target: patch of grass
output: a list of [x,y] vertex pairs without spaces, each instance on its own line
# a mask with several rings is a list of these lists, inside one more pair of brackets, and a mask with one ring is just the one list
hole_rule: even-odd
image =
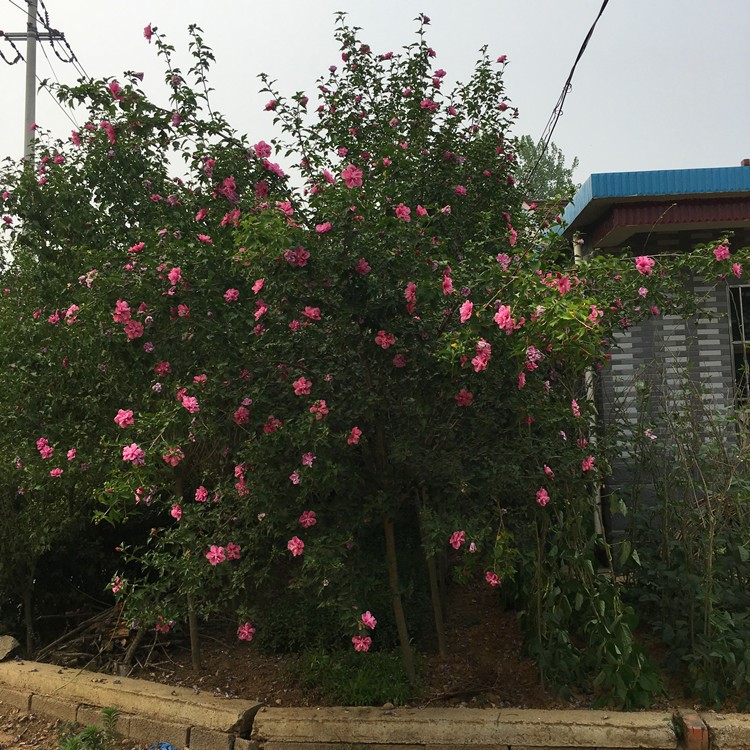
[[[323,699],[337,705],[356,706],[379,706],[388,702],[401,706],[419,693],[419,688],[410,685],[403,668],[400,654],[391,652],[375,652],[367,653],[310,651],[302,655],[297,665],[301,687],[317,690]],[[418,672],[422,671],[424,660],[417,655],[416,660]]]
[[77,734],[63,731],[60,736],[59,745],[60,750],[113,750],[120,741],[121,737],[116,728],[119,717],[119,709],[112,707],[102,709],[102,727],[89,725]]

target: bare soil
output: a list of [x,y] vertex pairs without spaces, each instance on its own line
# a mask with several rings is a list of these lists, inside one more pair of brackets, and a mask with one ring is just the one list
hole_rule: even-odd
[[[39,750],[59,750],[61,732],[79,732],[81,727],[72,727],[59,720],[50,720],[39,716],[3,706],[0,702],[0,750],[20,750],[26,748],[33,748]],[[145,750],[149,745],[139,745],[129,740],[123,739],[121,743],[122,750]]]
[[[592,695],[575,694],[567,701],[541,685],[535,664],[523,651],[523,641],[516,614],[498,608],[496,595],[488,586],[475,588],[456,587],[451,590],[448,620],[446,624],[447,655],[444,659],[435,654],[427,656],[422,688],[409,703],[413,706],[454,706],[551,709],[591,707]],[[270,706],[306,706],[327,705],[319,694],[300,686],[297,656],[262,654],[255,644],[239,641],[233,632],[222,636],[213,631],[202,633],[202,669],[197,672],[192,667],[189,645],[184,637],[161,636],[145,638],[138,650],[129,676],[226,696],[234,696],[257,701]],[[57,750],[60,724],[0,705],[0,750],[15,750],[34,747],[43,750]],[[89,668],[96,661],[100,669],[112,672],[132,642],[132,635],[113,611],[107,619],[104,612],[92,626],[91,650],[98,651],[97,658],[89,661]],[[665,710],[692,704],[679,695],[679,687],[671,680],[665,679],[669,695],[664,696],[653,709]],[[67,661],[71,648],[81,649],[81,636],[77,635],[73,646],[63,642],[57,651],[47,650],[43,660],[74,666]]]
[[[541,686],[534,662],[523,654],[523,639],[515,613],[502,611],[498,606],[496,594],[487,586],[475,589],[456,587],[451,591],[448,621],[446,625],[447,657],[442,659],[436,654],[428,655],[421,691],[413,697],[409,705],[540,708],[558,708],[590,705],[589,696],[578,696],[573,703],[563,700]],[[299,687],[295,656],[262,654],[250,643],[242,642],[231,636],[225,639],[203,638],[201,647],[204,670],[198,674],[192,669],[190,653],[186,643],[175,643],[173,648],[161,650],[148,666],[136,668],[130,676],[258,701],[271,706],[306,706],[325,705],[325,700],[313,691]]]
[[15,709],[5,709],[0,703],[0,750],[8,750],[20,748],[41,748],[45,750],[55,750],[58,746],[58,728],[59,722],[45,720]]

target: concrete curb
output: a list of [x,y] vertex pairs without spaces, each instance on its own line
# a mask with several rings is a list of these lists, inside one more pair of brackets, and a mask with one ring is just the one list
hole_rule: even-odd
[[747,750],[750,746],[750,714],[719,714],[711,712],[704,712],[699,715],[708,728],[709,746],[712,750]]
[[504,748],[632,748],[673,749],[678,747],[672,715],[668,713],[627,713],[581,710],[446,709],[439,708],[386,710],[365,708],[309,708],[287,709],[267,708],[260,711],[254,719],[252,739],[268,750],[297,750],[313,740],[316,748],[343,748],[345,744],[371,747],[443,749],[461,747]]
[[6,705],[50,717],[83,724],[97,724],[103,707],[116,706],[122,713],[117,729],[126,737],[147,742],[167,741],[179,748],[188,746],[196,750],[231,750],[235,736],[249,734],[254,716],[262,704],[246,700],[221,698],[187,689],[127,678],[118,678],[91,672],[68,669],[42,663],[9,661],[0,663],[0,705]]
[[750,715],[683,712],[648,712],[630,713],[582,710],[557,711],[498,709],[266,708],[255,702],[215,697],[145,681],[115,677],[32,662],[4,662],[0,664],[0,708],[9,707],[85,725],[99,723],[102,707],[117,706],[122,712],[118,727],[125,737],[149,744],[162,741],[194,750],[377,750],[450,750],[475,746],[487,750],[595,750],[735,750],[750,748]]

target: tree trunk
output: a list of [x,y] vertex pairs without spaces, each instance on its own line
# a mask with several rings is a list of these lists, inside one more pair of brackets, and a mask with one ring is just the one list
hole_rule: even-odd
[[192,602],[192,597],[188,594],[188,618],[191,652],[192,666],[194,671],[199,672],[202,668],[201,649],[199,632],[198,627],[198,618]]
[[[401,596],[393,521],[386,512],[383,517],[385,537],[386,554],[393,611],[399,637],[404,669],[411,684],[416,686],[416,674],[405,615]],[[385,432],[382,422],[377,421],[375,433],[376,464],[380,481],[387,494],[391,489],[386,449]]]
[[145,634],[145,629],[141,626],[139,626],[128,647],[123,660],[122,665],[129,668],[131,667],[136,653]]
[[[447,653],[446,645],[442,598],[440,594],[435,556],[433,553],[429,554],[427,553],[425,533],[423,528],[420,513],[420,529],[428,572],[433,616],[437,639],[439,654],[441,658],[445,658]],[[426,488],[422,488],[421,495],[421,506],[426,505],[427,496],[427,492]]]
[[445,634],[445,629],[443,617],[442,604],[440,596],[435,559],[433,554],[426,558],[427,563],[432,604],[434,620],[437,638],[439,654],[441,658],[445,658],[447,654]]
[[408,679],[412,685],[416,685],[416,674],[407,626],[401,598],[395,541],[394,526],[393,521],[385,514],[384,524],[386,551],[393,610],[400,642],[403,663]]
[[33,593],[34,583],[32,574],[27,580],[24,586],[22,594],[25,627],[26,643],[26,659],[32,659],[34,651],[33,616]]
[[[194,671],[199,672],[202,668],[200,637],[198,626],[198,619],[192,596],[189,592],[187,596],[188,621],[192,666]],[[183,472],[179,472],[175,478],[175,482],[174,491],[178,502],[182,504],[183,500],[184,485],[183,482]]]

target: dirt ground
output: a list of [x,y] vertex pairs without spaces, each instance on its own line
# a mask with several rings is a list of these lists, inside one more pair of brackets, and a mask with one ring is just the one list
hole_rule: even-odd
[[50,722],[14,709],[4,709],[0,703],[0,750],[9,750],[19,748],[41,748],[45,750],[55,750],[58,746],[58,722]]
[[[560,708],[573,706],[540,687],[534,662],[522,655],[522,639],[515,613],[501,612],[491,589],[483,587],[474,591],[456,588],[450,609],[453,614],[447,624],[448,657],[444,660],[433,654],[427,658],[424,689],[411,705],[447,706]],[[253,644],[228,637],[225,641],[205,634],[202,640],[203,671],[197,674],[192,668],[188,644],[183,640],[165,640],[163,646],[156,645],[146,668],[135,668],[131,676],[204,691],[256,700],[271,706],[304,706],[325,704],[319,696],[297,684],[292,656],[261,654]],[[23,748],[58,750],[61,722],[48,720],[0,705],[0,750],[19,750]]]
[[[471,589],[456,587],[451,593],[450,615],[446,625],[448,653],[444,660],[435,654],[427,657],[423,689],[409,704],[415,706],[463,706],[495,708],[588,708],[593,697],[575,693],[568,702],[540,685],[535,663],[523,654],[521,632],[515,613],[501,611],[490,587]],[[148,663],[133,670],[130,676],[217,694],[255,700],[270,706],[304,706],[325,705],[325,701],[312,690],[300,688],[295,671],[295,657],[263,654],[251,643],[239,641],[230,633],[225,640],[203,633],[202,642],[203,670],[198,674],[192,669],[190,650],[185,639],[162,639],[150,652]],[[14,709],[5,709],[0,703],[0,750],[18,750],[22,748],[57,750],[59,723],[24,714]],[[663,710],[690,703],[675,693],[664,697],[654,708]]]
[[[501,611],[492,588],[483,586],[474,590],[457,587],[451,592],[450,614],[446,629],[448,657],[442,660],[438,655],[428,656],[422,692],[412,700],[410,705],[541,708],[558,708],[589,705],[589,696],[577,696],[574,703],[560,699],[540,685],[534,662],[522,654],[522,637],[515,613]],[[273,706],[305,706],[326,704],[318,694],[297,685],[293,656],[261,654],[252,644],[229,638],[225,641],[204,637],[202,644],[203,674],[195,674],[187,646],[161,651],[146,669],[136,669],[131,676],[258,701]]]
[[[19,750],[33,748],[39,750],[58,750],[61,732],[68,732],[74,729],[57,720],[50,721],[44,718],[15,709],[5,708],[0,702],[0,750]],[[120,746],[122,750],[146,750],[149,745],[139,745],[123,738]],[[76,727],[75,732],[79,731],[81,727]]]

